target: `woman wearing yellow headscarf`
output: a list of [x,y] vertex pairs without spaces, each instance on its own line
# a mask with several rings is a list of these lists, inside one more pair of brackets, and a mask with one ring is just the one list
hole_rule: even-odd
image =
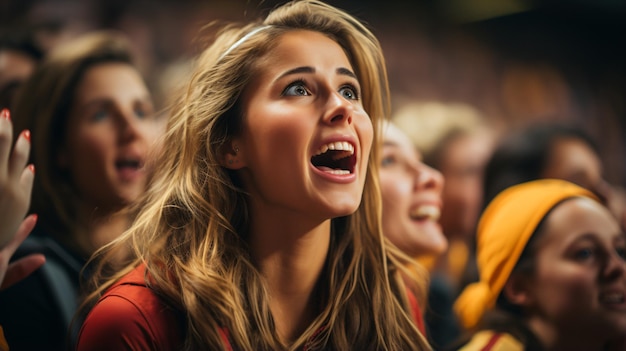
[[474,332],[472,338],[458,349],[466,351],[477,350],[603,350],[626,334],[626,237],[615,219],[591,192],[566,181],[550,179],[544,179],[513,186],[500,193],[488,206],[480,219],[477,235],[477,261],[480,277],[479,281],[468,286],[459,297],[454,307],[464,327]]

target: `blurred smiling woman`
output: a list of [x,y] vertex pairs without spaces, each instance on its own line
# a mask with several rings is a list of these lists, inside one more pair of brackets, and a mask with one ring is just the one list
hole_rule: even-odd
[[529,182],[507,188],[494,198],[485,211],[479,223],[477,255],[480,281],[467,287],[456,302],[455,307],[465,327],[477,329],[477,333],[461,350],[608,350],[610,345],[626,335],[626,236],[609,210],[589,191],[566,181],[550,179]]

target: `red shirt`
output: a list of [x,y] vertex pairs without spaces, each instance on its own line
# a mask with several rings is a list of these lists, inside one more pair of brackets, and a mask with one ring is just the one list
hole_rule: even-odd
[[162,299],[146,286],[145,279],[145,267],[142,265],[133,270],[108,289],[89,313],[80,331],[77,350],[93,351],[102,350],[179,350],[183,339],[183,328],[184,322],[176,311],[164,303]]
[[[164,303],[162,299],[146,286],[145,279],[145,267],[140,265],[121,279],[105,292],[88,315],[80,331],[77,348],[78,351],[117,350],[174,350],[179,349],[183,342],[184,333],[183,329],[184,321],[176,310]],[[424,324],[421,312],[413,293],[408,293],[413,316],[420,331],[425,332]],[[220,333],[227,350],[233,350],[228,340],[228,331],[221,328]]]

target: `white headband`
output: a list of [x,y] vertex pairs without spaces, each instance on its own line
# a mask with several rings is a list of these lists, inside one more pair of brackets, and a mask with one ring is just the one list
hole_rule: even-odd
[[220,61],[233,50],[239,46],[244,42],[257,33],[261,31],[270,27],[272,27],[268,25],[258,27],[254,29],[248,33],[238,40],[233,44],[219,57],[218,61]]

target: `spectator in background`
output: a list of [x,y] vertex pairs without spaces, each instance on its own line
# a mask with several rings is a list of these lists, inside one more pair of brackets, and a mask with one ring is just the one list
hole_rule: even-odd
[[408,104],[400,108],[393,116],[393,121],[410,136],[417,148],[422,154],[425,163],[441,172],[445,180],[443,192],[443,208],[440,220],[443,230],[450,244],[449,252],[436,263],[427,263],[432,269],[445,270],[456,290],[462,286],[462,279],[469,255],[468,246],[475,232],[475,228],[483,203],[483,174],[485,165],[491,154],[495,141],[495,134],[478,111],[467,105],[430,102]]
[[32,73],[44,56],[44,52],[38,45],[32,34],[26,30],[15,28],[7,28],[0,32],[0,109],[6,108],[11,110],[15,93],[19,87]]
[[454,305],[464,327],[473,333],[471,339],[455,349],[466,351],[481,350],[533,351],[580,350],[614,350],[609,346],[621,347],[626,331],[626,236],[609,210],[588,190],[563,180],[543,179],[519,184],[505,189],[492,200],[482,215],[477,231],[477,258],[480,280],[467,286]]
[[441,255],[447,248],[447,241],[438,222],[442,206],[441,194],[444,184],[444,179],[440,172],[422,163],[421,155],[407,135],[391,122],[386,121],[383,125],[383,145],[380,164],[380,175],[381,191],[383,202],[383,229],[385,236],[404,252],[413,257],[417,257],[425,255]]
[[81,270],[89,257],[96,249],[114,239],[127,229],[133,217],[125,208],[143,194],[150,171],[149,156],[163,130],[163,123],[155,117],[149,92],[142,78],[131,62],[130,44],[123,36],[110,32],[93,32],[64,43],[53,50],[18,91],[13,112],[16,130],[30,129],[33,133],[31,159],[37,169],[30,212],[38,214],[38,222],[33,233],[17,252],[16,257],[26,254],[41,253],[46,254],[47,262],[38,272],[0,293],[0,323],[4,328],[11,350],[66,350],[69,326],[80,299],[79,283]]
[[622,227],[626,229],[626,195],[622,188],[609,184],[603,177],[603,165],[595,142],[584,130],[575,126],[552,122],[531,125],[521,130],[515,131],[502,140],[495,150],[486,167],[485,180],[485,196],[488,201],[505,188],[523,182],[545,178],[553,178],[567,180],[594,192],[607,206],[618,220]]
[[[380,157],[380,183],[383,206],[383,215],[382,219],[383,233],[391,242],[409,256],[419,261],[420,257],[427,256],[431,257],[443,254],[447,248],[447,241],[438,222],[442,206],[442,192],[444,184],[444,180],[440,172],[422,163],[421,155],[407,135],[391,122],[386,121],[383,125],[383,145]],[[437,303],[438,296],[433,296],[432,292],[438,289],[431,289],[438,284],[438,277],[434,276],[428,279],[423,279],[430,274],[420,266],[411,266],[418,281],[430,281],[431,287],[428,304],[422,303],[423,309],[429,315],[432,302]],[[427,330],[429,338],[444,336],[445,330]],[[448,308],[445,318],[454,318],[451,308]],[[420,287],[419,291],[426,291],[427,287]]]
[[393,121],[409,135],[414,144],[422,155],[425,163],[441,172],[445,181],[442,194],[443,206],[440,223],[450,246],[444,254],[418,257],[431,273],[431,282],[429,291],[428,306],[425,316],[429,336],[435,349],[442,348],[459,335],[460,329],[452,310],[453,303],[463,286],[475,276],[473,260],[473,241],[476,225],[483,203],[483,169],[491,153],[496,137],[494,130],[475,109],[467,105],[431,102],[427,103],[411,103],[401,107],[393,116]]

